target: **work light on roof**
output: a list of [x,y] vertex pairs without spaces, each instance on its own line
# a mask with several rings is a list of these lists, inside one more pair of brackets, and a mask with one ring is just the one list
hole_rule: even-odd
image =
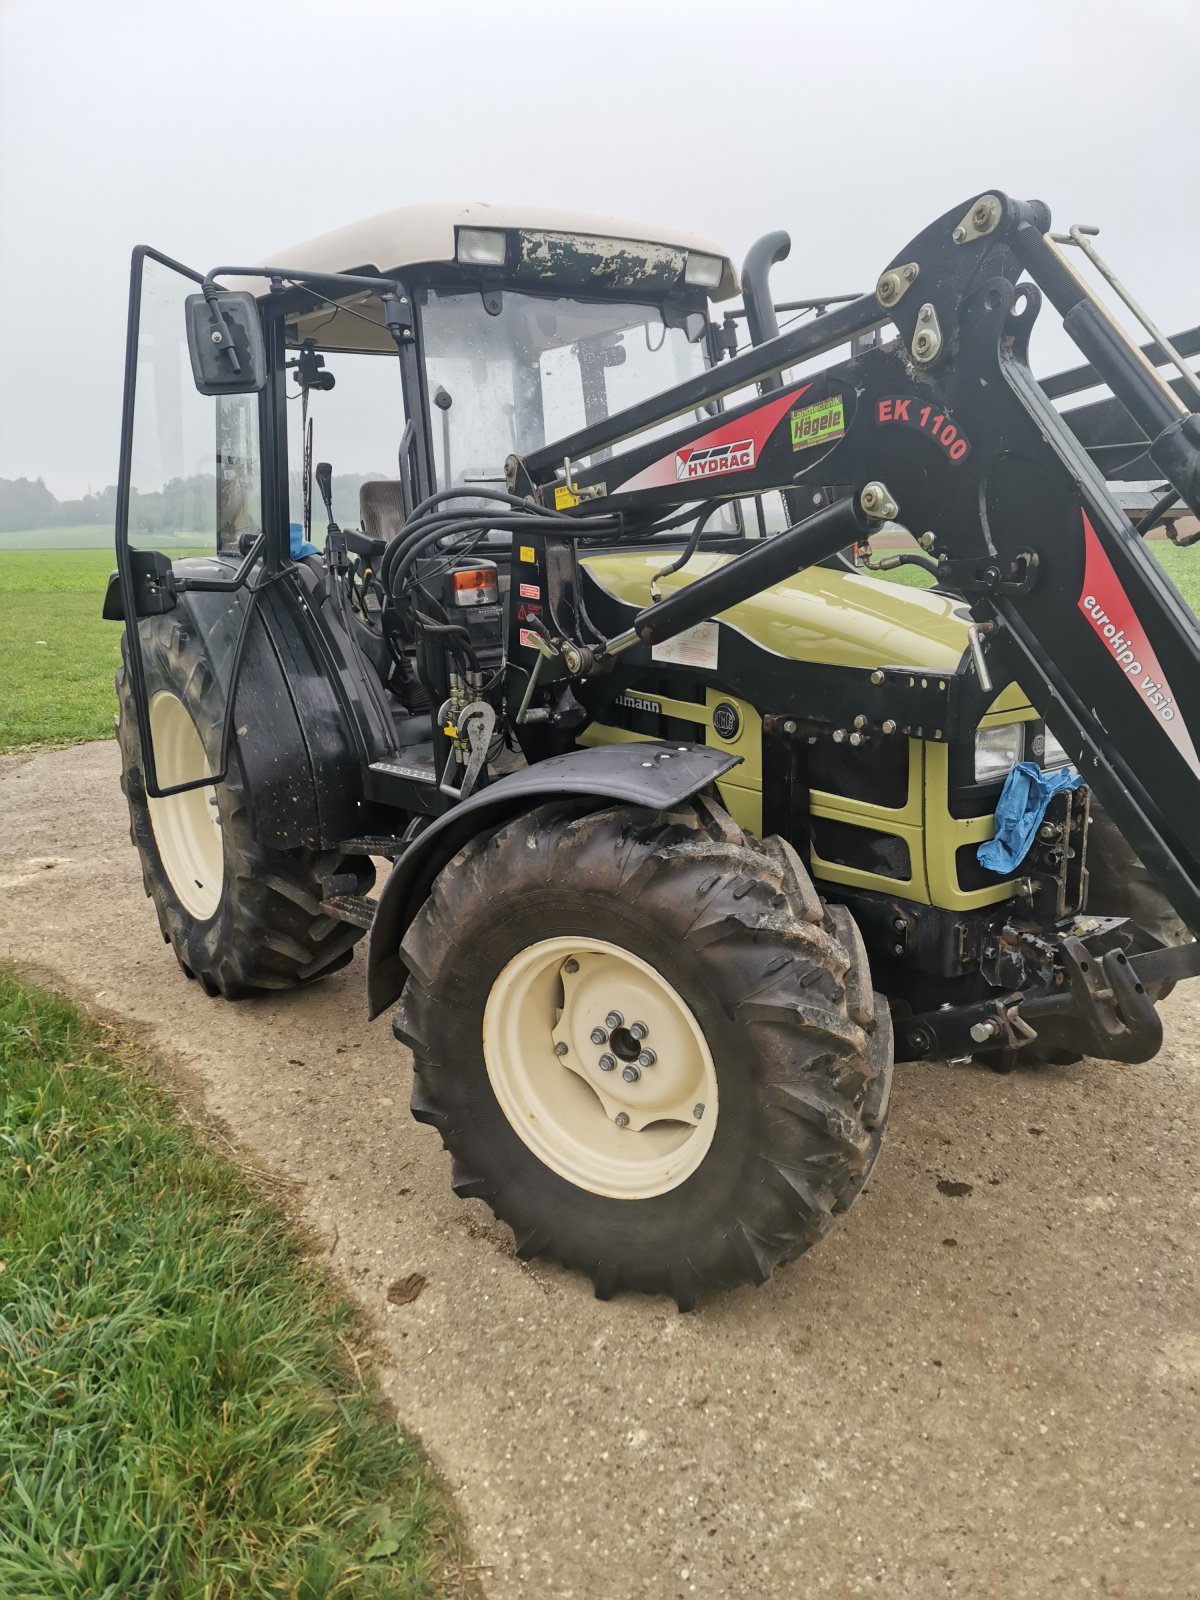
[[506,235],[503,231],[460,227],[457,232],[457,261],[462,264],[501,266],[505,263],[507,244]]
[[684,275],[686,284],[713,290],[720,285],[723,275],[723,260],[719,257],[689,251]]

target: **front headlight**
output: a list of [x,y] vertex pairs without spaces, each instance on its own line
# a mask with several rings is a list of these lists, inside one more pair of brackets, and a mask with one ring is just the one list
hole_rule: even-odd
[[974,763],[974,776],[977,783],[988,782],[1005,778],[1012,767],[1023,758],[1024,727],[1021,722],[977,729],[976,735]]

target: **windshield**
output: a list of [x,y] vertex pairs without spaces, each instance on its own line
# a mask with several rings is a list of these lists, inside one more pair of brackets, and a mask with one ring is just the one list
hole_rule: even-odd
[[[486,309],[479,291],[459,292],[433,289],[422,298],[422,326],[431,409],[436,475],[440,489],[474,483],[503,484],[503,462],[510,453],[526,454],[694,376],[707,366],[704,340],[690,342],[683,328],[667,326],[659,307],[553,298],[504,291],[496,315]],[[683,424],[682,418],[641,435],[645,439]]]

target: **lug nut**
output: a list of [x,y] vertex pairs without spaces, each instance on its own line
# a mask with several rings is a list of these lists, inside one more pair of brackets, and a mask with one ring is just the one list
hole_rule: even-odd
[[630,1064],[625,1066],[622,1072],[623,1080],[627,1083],[634,1083],[640,1079],[641,1073],[638,1066]]
[[704,1105],[701,1102],[693,1107],[693,1115],[696,1120],[701,1119],[704,1111]]
[[648,1027],[643,1021],[634,1021],[629,1028],[629,1033],[634,1040],[639,1042],[648,1036]]
[[607,1042],[608,1034],[604,1028],[598,1026],[592,1029],[590,1036],[591,1042],[596,1045],[601,1045]]
[[619,1112],[614,1119],[616,1125],[620,1128],[624,1128],[628,1126],[630,1120],[628,1114],[624,1112]]
[[600,1057],[598,1063],[599,1067],[602,1072],[609,1072],[615,1069],[616,1065],[616,1059],[613,1055],[606,1053]]
[[566,1042],[560,1041],[555,1043],[554,1050],[557,1057],[562,1057],[568,1054],[569,1047]]
[[623,1025],[623,1017],[621,1013],[617,1011],[610,1011],[605,1018],[605,1026],[610,1030],[618,1028]]
[[647,1068],[653,1066],[657,1060],[656,1052],[650,1048],[646,1048],[639,1055],[637,1061],[638,1066],[642,1068]]
[[579,962],[574,958],[569,958],[564,964],[564,971],[569,974],[574,974],[578,972],[579,968]]

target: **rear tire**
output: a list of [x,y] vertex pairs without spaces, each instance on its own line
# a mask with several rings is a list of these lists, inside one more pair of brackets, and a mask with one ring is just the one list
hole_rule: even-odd
[[[686,1310],[701,1290],[762,1281],[817,1241],[860,1192],[876,1158],[887,1118],[892,1062],[890,1014],[871,988],[863,943],[844,908],[823,908],[796,853],[778,839],[759,842],[706,799],[664,816],[622,806],[579,817],[560,805],[541,808],[468,845],[443,870],[403,941],[409,976],[394,1029],[414,1054],[413,1114],[436,1127],[454,1159],[453,1186],[461,1196],[482,1198],[513,1230],[519,1256],[546,1255],[588,1273],[600,1298],[625,1288],[670,1295]],[[621,1064],[637,1065],[637,1049],[658,1043],[657,1058],[626,1085]],[[635,1019],[646,1025],[646,1037],[628,1037]],[[622,1016],[614,1030],[604,1008]],[[620,1057],[606,1072],[600,1057]]]
[[[255,838],[252,805],[236,737],[231,739],[226,782],[155,802],[147,798],[128,673],[123,665],[116,677],[123,790],[129,807],[132,841],[139,851],[145,890],[154,903],[164,940],[170,942],[185,975],[200,982],[207,993],[236,999],[311,982],[346,966],[362,930],[321,912],[325,893],[363,894],[375,880],[369,858],[309,849],[282,850],[263,845]],[[141,625],[142,650],[160,786],[167,787],[216,770],[225,701],[201,634],[182,609]]]

